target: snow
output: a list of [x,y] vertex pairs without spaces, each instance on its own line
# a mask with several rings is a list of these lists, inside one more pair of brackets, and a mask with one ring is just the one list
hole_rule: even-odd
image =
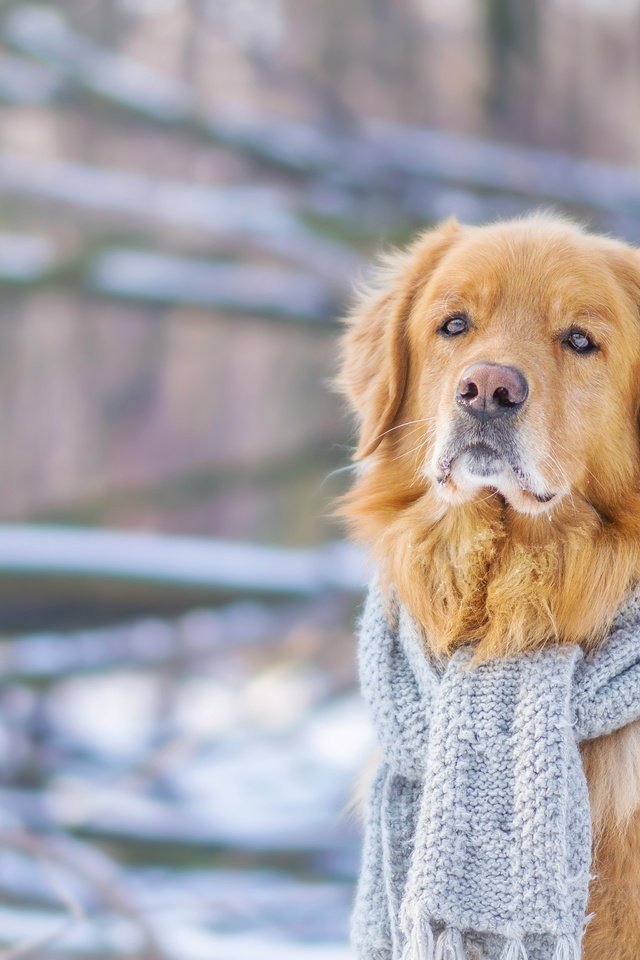
[[[315,605],[325,600],[289,602],[289,611],[242,602],[225,607],[195,610],[173,620],[152,619],[66,634],[44,633],[4,641],[5,690],[0,692],[0,741],[5,779],[0,791],[0,943],[42,945],[37,955],[118,958],[145,953],[161,960],[241,960],[348,960],[347,931],[361,838],[357,823],[344,812],[358,776],[372,749],[372,734],[360,697],[333,660],[352,656],[338,647],[329,607],[319,619]],[[38,786],[13,782],[11,771],[35,756],[41,776]],[[290,638],[318,629],[318,641],[337,648],[325,664],[308,637],[300,646]],[[14,674],[28,679],[30,669],[38,680],[35,689],[15,685]],[[142,851],[130,862],[117,863],[119,851]],[[147,946],[149,934],[162,950]],[[34,857],[33,843],[44,845]]]
[[210,261],[130,249],[110,250],[95,259],[89,274],[91,285],[99,292],[156,302],[188,303],[252,314],[265,314],[322,321],[332,314],[334,306],[328,296],[326,286],[313,276],[282,267],[240,263]]
[[10,525],[0,525],[0,572],[41,572],[90,577],[108,577],[225,588],[241,592],[312,595],[330,587],[352,590],[362,589],[366,581],[366,567],[362,552],[343,544],[314,549],[290,549],[192,537],[166,536],[151,533],[44,526]]
[[11,233],[0,233],[0,279],[18,281],[31,281],[40,279],[55,265],[57,259],[53,243],[46,238],[34,235]]

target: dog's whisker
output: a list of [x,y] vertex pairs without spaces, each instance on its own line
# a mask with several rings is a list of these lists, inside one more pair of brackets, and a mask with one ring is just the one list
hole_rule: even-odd
[[436,419],[435,417],[427,417],[408,421],[392,426],[375,437],[375,441],[378,441],[393,432],[411,425],[418,425],[432,421]]
[[573,508],[575,509],[575,503],[573,487],[569,480],[565,470],[556,456],[547,450],[543,455],[540,463],[548,465],[557,471],[560,480],[567,490],[569,499]]
[[331,471],[324,476],[318,485],[315,491],[316,496],[321,493],[328,482],[336,476],[358,470],[360,465],[357,463],[351,463],[340,467],[339,467]]
[[431,434],[427,432],[427,435],[415,446],[411,449],[403,452],[393,458],[391,458],[391,462],[405,458],[419,451],[428,444],[431,439]]

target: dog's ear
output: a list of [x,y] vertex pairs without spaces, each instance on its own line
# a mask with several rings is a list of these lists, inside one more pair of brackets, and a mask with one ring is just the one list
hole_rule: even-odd
[[360,439],[353,459],[362,459],[376,450],[384,434],[392,426],[403,399],[408,373],[408,358],[406,326],[414,299],[426,283],[435,267],[461,231],[456,219],[450,219],[423,234],[407,248],[384,259],[371,286],[360,293],[357,302],[345,321],[347,328],[342,340],[341,368],[335,384],[345,395],[360,421]]

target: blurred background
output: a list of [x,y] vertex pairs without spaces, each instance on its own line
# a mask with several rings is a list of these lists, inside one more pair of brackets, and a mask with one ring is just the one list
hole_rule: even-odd
[[354,623],[366,578],[366,562],[329,517],[331,501],[345,488],[354,430],[327,386],[335,368],[338,319],[372,255],[446,215],[476,223],[542,206],[567,211],[597,228],[640,243],[640,0],[103,0],[63,0],[47,5],[0,1],[0,662],[0,957],[193,960],[346,960],[348,917],[359,856],[359,827],[343,810],[372,741],[355,687]]

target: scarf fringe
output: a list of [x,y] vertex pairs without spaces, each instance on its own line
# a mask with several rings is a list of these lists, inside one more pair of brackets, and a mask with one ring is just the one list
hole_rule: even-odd
[[557,942],[553,960],[581,960],[581,949],[580,942],[576,938],[564,935],[560,937]]
[[437,942],[435,952],[435,960],[465,960],[465,954],[463,940],[460,930],[451,927],[442,931]]
[[435,941],[433,931],[430,923],[425,917],[417,917],[413,923],[402,954],[402,960],[435,960]]
[[528,956],[523,941],[519,938],[514,938],[508,940],[501,956],[501,960],[528,960]]
[[[436,944],[431,923],[425,917],[418,917],[413,923],[402,954],[402,960],[465,960],[465,952],[462,934],[457,928],[447,928],[440,933]],[[561,935],[557,942],[552,960],[581,960],[581,949],[579,941],[575,938]],[[508,939],[501,955],[501,960],[528,960],[528,954],[521,938]]]

